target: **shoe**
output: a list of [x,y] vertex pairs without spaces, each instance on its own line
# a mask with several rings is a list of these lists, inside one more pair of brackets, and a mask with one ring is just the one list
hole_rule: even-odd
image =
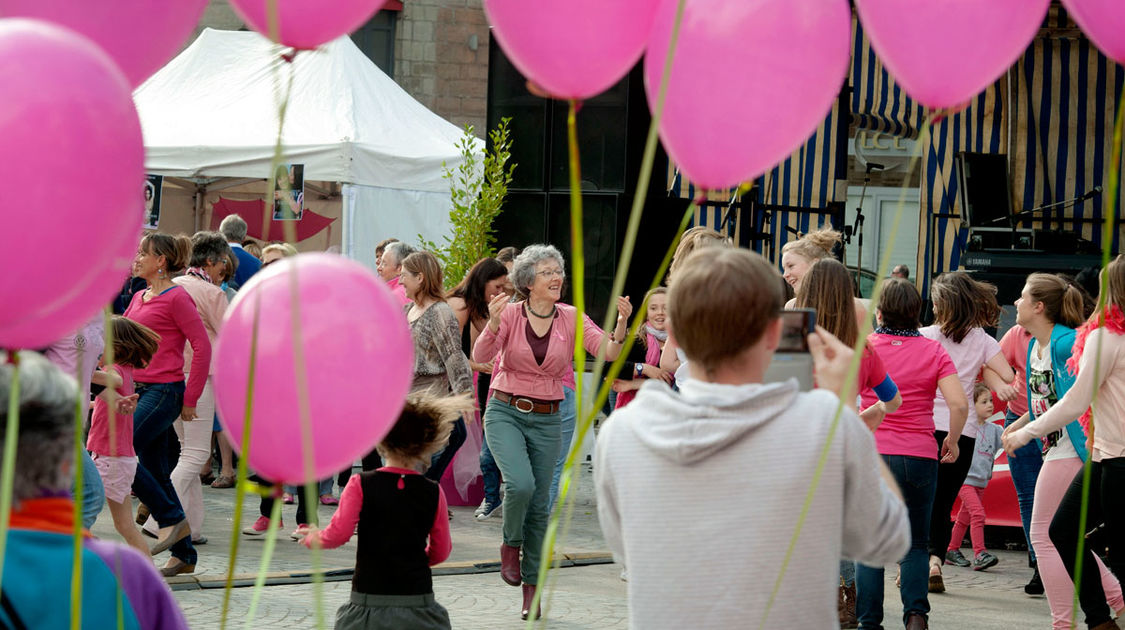
[[146,529],[142,527],[140,531],[141,531],[142,535],[155,539],[159,537]]
[[950,565],[954,565],[960,567],[967,567],[971,566],[971,562],[966,558],[960,550],[953,550],[947,552],[945,559],[945,564]]
[[[263,516],[259,516],[257,520],[250,526],[242,530],[243,534],[251,536],[259,536],[265,534],[269,526],[270,521],[269,517]],[[278,525],[279,529],[283,526],[283,522],[279,521]]]
[[207,537],[202,535],[197,538],[193,538],[192,541],[193,546],[204,545],[208,543]]
[[235,478],[232,476],[221,475],[211,482],[210,487],[217,489],[233,488],[235,484]]
[[[537,591],[537,586],[529,584],[522,584],[523,602],[521,610],[521,620],[527,620],[530,615],[530,609]],[[533,619],[540,619],[541,615],[541,607],[537,604]]]
[[143,503],[139,503],[137,509],[135,520],[136,524],[143,526],[149,517],[150,513],[147,507]]
[[478,509],[475,514],[475,518],[479,521],[486,520],[500,513],[501,508],[501,504],[492,505],[486,501]]
[[293,494],[287,492],[282,494],[282,499],[283,503],[287,505],[291,505],[295,503],[295,498]]
[[1036,568],[1030,580],[1024,588],[1025,593],[1029,595],[1043,595],[1045,591],[1041,577],[1037,568]]
[[209,473],[200,473],[200,481],[202,485],[209,485],[214,482],[216,478],[213,473],[207,472]]
[[623,582],[627,582],[629,581],[629,577],[628,570],[627,568],[623,568],[620,575],[620,580]]
[[521,583],[520,560],[520,547],[511,546],[502,543],[500,550],[501,554],[501,566],[500,573],[504,582],[513,586],[519,586]]
[[928,585],[928,592],[933,593],[942,593],[946,591],[941,572],[941,565],[935,557],[931,557]]
[[906,630],[928,630],[928,622],[924,616],[917,614],[912,614],[906,619],[905,626]]
[[1121,630],[1117,623],[1113,620],[1111,620],[1090,628],[1089,630]]
[[172,565],[170,560],[169,564],[159,569],[163,577],[173,577],[177,575],[194,573],[196,566],[195,564],[187,564],[174,558],[176,564]]
[[325,494],[320,496],[319,500],[322,505],[331,506],[338,505],[339,501],[334,495],[330,494]]
[[981,551],[976,557],[973,564],[973,571],[982,571],[996,565],[999,560],[992,554],[986,551]]
[[151,548],[151,555],[155,556],[171,547],[182,539],[190,537],[190,528],[186,517],[169,528],[163,528],[161,530],[168,529],[169,533],[162,537],[158,538],[158,542]]
[[479,516],[485,512],[488,508],[490,504],[487,499],[482,501],[482,503],[476,508],[474,512],[474,516]]
[[309,534],[309,526],[306,524],[298,524],[298,526],[290,535],[291,539],[299,541]]
[[838,604],[838,616],[841,629],[853,629],[858,628],[858,622],[856,614],[856,600],[857,596],[855,584],[849,587],[843,586],[839,587]]

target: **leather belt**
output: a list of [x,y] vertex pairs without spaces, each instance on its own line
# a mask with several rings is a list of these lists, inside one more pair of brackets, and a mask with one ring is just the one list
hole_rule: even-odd
[[497,390],[493,390],[492,397],[515,408],[519,411],[526,414],[528,413],[551,414],[558,412],[560,405],[560,401],[544,401],[525,397],[513,396],[505,392]]

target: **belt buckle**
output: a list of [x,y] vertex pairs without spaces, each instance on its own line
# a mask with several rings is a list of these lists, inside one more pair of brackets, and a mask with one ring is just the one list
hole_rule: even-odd
[[[512,400],[512,406],[522,413],[529,414],[534,410],[535,403],[529,399],[513,397]],[[525,410],[521,405],[521,403],[527,403],[527,407]]]

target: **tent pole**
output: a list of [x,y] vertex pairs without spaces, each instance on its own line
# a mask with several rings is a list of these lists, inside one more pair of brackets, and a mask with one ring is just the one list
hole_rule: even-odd
[[202,209],[203,200],[206,189],[205,186],[201,184],[197,184],[194,199],[195,203],[194,212],[194,220],[195,232],[201,231]]

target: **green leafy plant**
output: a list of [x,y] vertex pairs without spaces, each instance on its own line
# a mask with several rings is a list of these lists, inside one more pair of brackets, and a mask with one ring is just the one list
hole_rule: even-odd
[[419,236],[422,247],[431,252],[438,258],[443,268],[445,289],[450,289],[461,281],[470,268],[481,259],[495,255],[493,245],[496,241],[492,224],[501,211],[516,164],[509,164],[511,143],[509,128],[510,118],[503,118],[494,130],[489,132],[489,146],[481,157],[475,151],[476,140],[473,126],[466,125],[464,134],[458,144],[462,160],[456,170],[445,169],[443,175],[450,183],[452,207],[450,213],[451,234],[444,236],[444,245],[440,246]]

